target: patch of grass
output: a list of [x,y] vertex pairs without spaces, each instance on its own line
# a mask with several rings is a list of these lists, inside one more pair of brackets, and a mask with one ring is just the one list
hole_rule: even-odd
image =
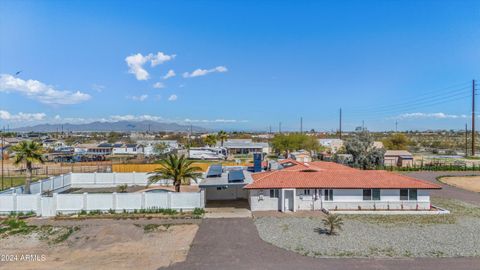
[[449,210],[452,213],[450,214],[457,217],[466,216],[480,218],[480,206],[475,205],[471,204],[461,201],[452,199],[448,199],[437,197],[431,197],[431,201],[433,205]]
[[173,225],[171,224],[148,224],[141,226],[143,225],[137,224],[133,224],[138,227],[143,227],[144,231],[144,233],[149,233],[154,232],[158,230],[162,227],[166,230],[167,230]]
[[14,217],[15,218],[9,218],[0,223],[0,237],[5,237],[10,235],[21,234],[28,234],[35,230],[37,227],[32,225],[28,225],[25,221]]
[[202,217],[205,213],[205,210],[202,208],[195,208],[192,213],[193,213],[194,216],[198,218]]
[[[12,187],[20,186],[25,184],[25,181],[26,177],[24,176],[13,176],[7,177],[9,176],[4,176],[4,190],[8,189]],[[44,178],[46,177],[33,177],[32,179],[32,183]],[[0,185],[0,190],[2,190],[2,189]]]
[[69,238],[73,233],[80,230],[80,227],[76,226],[72,227],[56,227],[49,225],[45,225],[40,227],[39,232],[40,236],[39,239],[42,240],[46,241],[50,244],[57,244],[63,242]]
[[57,244],[63,242],[69,238],[72,234],[81,229],[77,226],[73,226],[75,227],[68,227],[64,232],[59,234],[57,237],[53,238],[50,242],[52,244]]

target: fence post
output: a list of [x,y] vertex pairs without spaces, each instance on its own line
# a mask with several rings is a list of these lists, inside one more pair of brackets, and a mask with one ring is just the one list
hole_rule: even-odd
[[37,217],[42,215],[42,201],[41,190],[39,194],[37,194],[37,208],[35,212]]
[[53,193],[52,196],[52,201],[53,201],[51,205],[52,209],[53,212],[55,216],[57,215],[57,211],[58,199],[58,193]]
[[112,208],[115,212],[117,209],[117,194],[118,193],[114,192],[112,194]]
[[171,209],[172,207],[172,192],[167,192],[167,209]]
[[96,186],[97,178],[97,172],[94,172],[94,183]]
[[43,190],[43,182],[44,180],[43,179],[39,181],[39,193],[42,194]]
[[17,195],[15,192],[12,196],[13,204],[13,212],[17,212]]
[[141,194],[141,209],[145,209],[146,201],[146,194],[147,193],[143,192]]
[[87,197],[88,193],[84,192],[86,193],[83,193],[83,203],[82,210],[85,210],[86,212],[87,208]]

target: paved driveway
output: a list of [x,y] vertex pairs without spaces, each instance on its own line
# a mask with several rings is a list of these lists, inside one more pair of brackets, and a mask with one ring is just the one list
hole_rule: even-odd
[[[308,257],[276,247],[263,241],[259,236],[252,219],[246,218],[238,219],[232,218],[230,219],[205,219],[201,224],[185,262],[175,264],[168,269],[213,269],[266,269],[283,270],[300,269],[357,270],[374,270],[378,269],[399,270],[417,270],[421,269],[444,270],[480,270],[480,258],[427,258],[405,259],[329,259]],[[444,190],[435,191],[433,195],[459,199],[480,205],[480,194],[461,190],[443,184]],[[440,175],[469,175],[473,173],[465,172],[458,173],[450,172],[444,173],[438,172],[414,172],[407,175],[435,182],[435,178]]]
[[453,176],[472,175],[480,175],[480,172],[410,172],[404,174],[410,176],[420,179],[426,180],[442,185],[442,189],[438,190],[432,191],[431,195],[436,196],[455,199],[462,200],[474,204],[480,205],[480,194],[475,192],[465,190],[444,184],[436,180],[437,177],[442,176],[449,175]]

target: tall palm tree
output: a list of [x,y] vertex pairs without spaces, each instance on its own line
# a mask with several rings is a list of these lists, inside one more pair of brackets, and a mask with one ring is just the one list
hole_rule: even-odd
[[29,194],[30,192],[30,186],[32,179],[32,167],[33,163],[45,163],[42,155],[44,150],[41,144],[33,141],[22,141],[16,145],[11,148],[16,153],[14,161],[14,165],[18,165],[22,163],[26,163],[26,170],[27,176],[26,174],[24,193]]
[[207,135],[205,139],[205,143],[209,146],[211,146],[209,147],[215,146],[215,145],[217,141],[217,137],[215,135],[209,134],[211,135]]
[[342,229],[343,221],[339,216],[333,214],[329,214],[326,218],[323,219],[323,224],[328,227],[329,231],[328,232],[329,235],[334,235],[336,230],[340,230]]
[[221,142],[221,146],[223,147],[224,143],[224,141],[228,139],[228,134],[224,131],[222,130],[218,132],[217,136],[218,138]]
[[149,183],[151,184],[163,179],[169,179],[173,180],[176,192],[180,192],[180,187],[182,183],[187,181],[185,180],[195,179],[201,176],[201,168],[193,165],[193,161],[188,161],[184,155],[179,157],[173,154],[169,154],[166,158],[160,160],[159,163],[161,166],[149,174]]

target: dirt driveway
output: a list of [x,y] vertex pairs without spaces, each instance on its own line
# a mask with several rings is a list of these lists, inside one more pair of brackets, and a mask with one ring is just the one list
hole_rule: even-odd
[[480,176],[456,176],[454,177],[443,177],[439,179],[442,182],[446,184],[450,185],[467,190],[469,190],[475,192],[480,192]]
[[[25,259],[21,262],[16,261],[10,262],[0,261],[0,269],[155,269],[162,266],[167,266],[173,263],[183,261],[186,257],[192,241],[198,228],[197,224],[164,225],[153,220],[129,220],[125,221],[107,220],[89,220],[81,222],[64,221],[56,223],[48,220],[36,222],[38,225],[71,226],[75,225],[79,228],[64,241],[56,245],[40,239],[34,232],[28,235],[15,235],[0,240],[0,255],[18,255],[17,260],[28,255],[34,255],[35,260]],[[150,225],[156,223],[160,224]]]

